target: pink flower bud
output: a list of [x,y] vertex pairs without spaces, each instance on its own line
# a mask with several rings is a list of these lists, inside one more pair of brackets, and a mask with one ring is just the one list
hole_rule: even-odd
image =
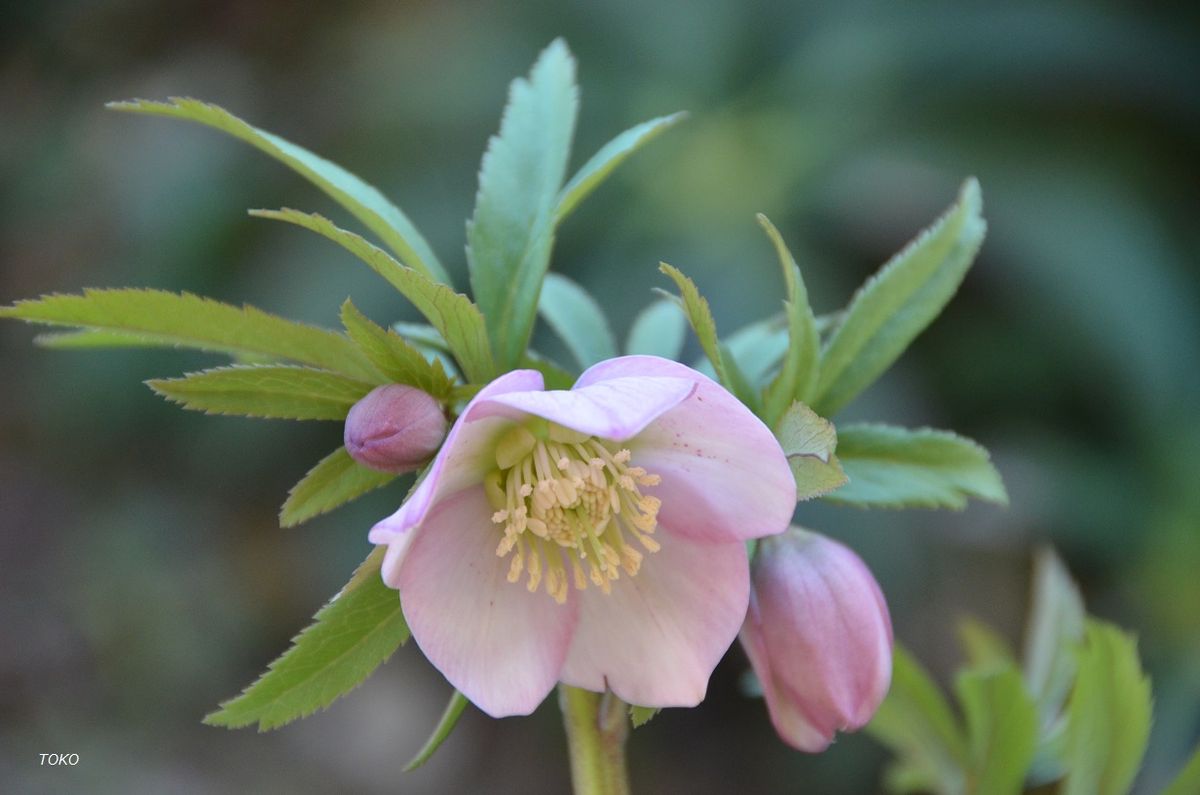
[[415,470],[435,455],[446,435],[447,420],[438,401],[420,389],[402,384],[390,384],[375,388],[352,407],[346,419],[344,435],[345,447],[352,457],[362,465],[382,471],[401,473]]
[[748,613],[739,638],[762,685],[772,723],[784,741],[801,751],[818,752],[825,750],[838,730],[854,731],[868,722],[888,691],[891,675],[892,627],[882,592],[864,562],[846,546],[820,535],[793,527],[783,534],[760,540],[752,571],[752,591]]

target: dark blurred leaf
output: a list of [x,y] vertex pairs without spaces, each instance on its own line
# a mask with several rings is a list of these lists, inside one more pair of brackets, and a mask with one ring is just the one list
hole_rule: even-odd
[[638,313],[630,328],[625,347],[625,353],[633,355],[653,355],[676,360],[678,359],[685,343],[687,320],[677,302],[673,300],[660,299],[653,302]]
[[763,400],[763,419],[770,426],[774,426],[777,420],[794,400],[809,402],[818,375],[819,353],[819,339],[813,313],[809,303],[807,290],[795,261],[778,231],[765,215],[759,214],[757,219],[774,245],[783,273],[786,295],[784,306],[788,332],[788,346],[778,375],[766,388]]
[[555,211],[563,182],[578,108],[578,91],[575,81],[575,63],[563,40],[555,40],[542,52],[527,78],[513,81],[498,135],[490,140],[481,165],[475,211],[467,229],[470,276],[474,297],[483,313],[500,371],[514,367],[524,352],[532,331],[539,295],[553,243]]
[[555,224],[560,223],[622,163],[644,145],[687,116],[685,112],[679,112],[671,115],[650,120],[628,129],[601,147],[570,180],[562,190],[557,204]]
[[585,289],[566,277],[556,273],[546,273],[538,306],[538,312],[564,343],[581,367],[586,368],[601,361],[615,357],[617,353],[616,342],[603,311]]
[[818,415],[801,402],[795,402],[780,420],[776,434],[790,466],[796,482],[798,502],[826,494],[842,486],[847,482],[847,478],[834,453],[838,443],[838,437],[833,424]]
[[12,317],[45,324],[85,327],[105,332],[100,341],[140,340],[152,346],[170,345],[229,354],[262,354],[311,365],[356,378],[371,380],[379,377],[375,369],[350,340],[339,333],[287,320],[248,306],[241,308],[186,293],[178,294],[155,290],[127,289],[85,290],[82,295],[53,295],[0,308],[0,317]]
[[357,686],[409,638],[409,630],[402,614],[398,594],[381,581],[380,568],[386,548],[379,545],[367,558],[340,592],[316,614],[314,623],[296,637],[290,649],[272,663],[264,674],[241,694],[204,719],[210,725],[237,728],[257,723],[260,731],[278,727],[325,707]]
[[278,211],[255,210],[252,215],[292,223],[318,233],[337,243],[360,259],[385,279],[412,303],[443,337],[469,380],[483,382],[489,381],[495,375],[491,351],[486,334],[484,319],[479,310],[467,297],[431,280],[417,271],[402,265],[385,252],[354,233],[341,229],[319,215],[285,209]]
[[939,313],[955,293],[981,245],[987,225],[981,217],[981,197],[978,183],[972,178],[963,185],[957,203],[870,278],[854,296],[843,319],[822,351],[819,378],[812,405],[822,416],[832,416],[879,377]]
[[331,372],[302,367],[282,365],[237,365],[192,373],[177,379],[154,379],[146,382],[155,392],[185,408],[213,414],[240,415],[252,417],[301,420],[342,420],[355,403],[374,388],[374,384],[347,378]]
[[865,507],[935,507],[964,508],[969,496],[1006,505],[1007,496],[1001,479],[984,448],[968,439],[949,432],[925,428],[914,430],[879,424],[846,424],[838,428],[838,456],[850,482],[827,498],[831,501]]
[[1183,769],[1179,774],[1159,795],[1195,795],[1200,792],[1200,747],[1197,747]]
[[415,348],[409,344],[394,331],[384,329],[368,319],[348,299],[342,304],[341,319],[347,333],[386,378],[386,382],[405,384],[414,386],[440,399],[444,399],[449,393],[453,385],[439,361],[429,361]]
[[955,688],[966,722],[971,770],[969,775],[972,795],[1018,795],[1022,790],[1026,772],[1033,756],[1038,730],[1038,716],[1032,699],[1026,690],[1020,673],[1013,665],[998,668],[967,670],[956,678]]
[[445,740],[451,734],[468,702],[467,698],[459,691],[455,689],[435,729],[424,745],[417,754],[404,768],[404,772],[409,772],[419,767],[429,760]]
[[966,654],[969,666],[976,668],[989,668],[1002,667],[1015,663],[1016,658],[1008,642],[991,627],[972,617],[965,617],[959,621],[957,627],[960,642]]
[[367,468],[354,461],[344,447],[340,447],[313,467],[291,490],[280,511],[280,522],[282,527],[292,527],[331,510],[395,479],[396,475]]
[[382,239],[396,254],[404,264],[439,282],[450,284],[449,277],[426,241],[401,210],[389,201],[376,189],[340,167],[273,134],[257,129],[217,106],[186,98],[172,98],[166,103],[141,100],[108,103],[112,109],[191,120],[221,130],[250,144],[287,165],[313,183],[347,210]]

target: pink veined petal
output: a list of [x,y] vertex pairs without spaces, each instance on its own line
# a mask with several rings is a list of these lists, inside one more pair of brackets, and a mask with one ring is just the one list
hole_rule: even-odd
[[488,421],[471,422],[474,409],[492,397],[510,392],[528,390],[540,391],[544,385],[542,374],[532,370],[517,370],[499,377],[483,388],[468,405],[452,428],[421,482],[395,513],[377,523],[367,537],[374,544],[393,544],[403,534],[420,524],[436,501],[481,481],[487,470],[495,465],[490,453],[496,438],[511,424],[497,417]]
[[500,535],[490,518],[492,512],[482,488],[470,488],[436,505],[405,556],[399,572],[400,596],[405,617],[422,652],[470,701],[492,717],[530,714],[554,688],[579,618],[579,601],[573,593],[562,606],[543,592],[529,593],[523,584],[507,583],[508,560],[494,554]]
[[675,362],[653,356],[628,356],[606,361],[589,368],[577,381],[577,388],[633,376],[689,378],[698,386],[691,396],[657,418],[629,444],[636,464],[662,477],[662,484],[647,490],[663,500],[658,520],[674,532],[699,540],[720,542],[755,538],[781,533],[790,522],[796,503],[795,482],[785,456],[772,432],[728,391],[699,372]]
[[749,576],[744,544],[702,544],[663,531],[655,537],[662,543],[659,552],[646,554],[639,573],[635,577],[621,576],[608,596],[593,586],[580,594],[582,607],[579,624],[561,676],[563,682],[598,692],[608,688],[627,702],[650,707],[694,706],[703,700],[712,671],[735,638],[746,612],[749,592]]
[[696,387],[691,378],[667,377],[621,377],[573,389],[536,392],[512,392],[497,396],[480,405],[476,416],[504,416],[518,420],[528,415],[539,416],[582,433],[618,442],[622,442],[638,434],[650,423],[688,398]]

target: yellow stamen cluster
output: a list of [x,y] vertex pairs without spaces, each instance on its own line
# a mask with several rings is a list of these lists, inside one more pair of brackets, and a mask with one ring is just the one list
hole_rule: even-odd
[[500,440],[496,452],[497,468],[484,479],[488,497],[495,511],[491,521],[503,527],[503,536],[495,553],[501,557],[512,555],[507,581],[516,583],[527,573],[527,589],[532,593],[542,588],[560,604],[566,601],[571,581],[576,589],[585,590],[589,581],[608,594],[623,570],[630,578],[638,573],[644,556],[632,541],[651,554],[660,548],[653,537],[661,500],[641,493],[639,486],[659,485],[660,477],[630,464],[631,454],[628,449],[611,449],[607,442],[552,424],[538,428],[539,436],[519,425]]

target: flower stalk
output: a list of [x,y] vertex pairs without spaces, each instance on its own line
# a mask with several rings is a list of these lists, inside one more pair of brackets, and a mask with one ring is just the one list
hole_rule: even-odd
[[625,757],[625,745],[629,729],[628,706],[611,692],[597,693],[563,684],[559,686],[559,700],[567,736],[574,795],[626,795],[630,792]]

